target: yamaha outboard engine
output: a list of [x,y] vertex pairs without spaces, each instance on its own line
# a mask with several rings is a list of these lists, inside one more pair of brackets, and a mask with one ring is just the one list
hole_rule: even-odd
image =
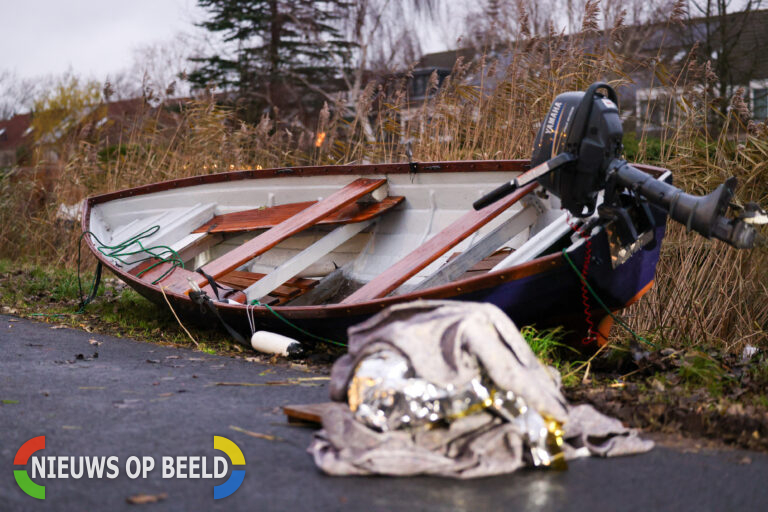
[[633,243],[639,238],[639,233],[654,222],[647,203],[663,208],[671,218],[708,238],[714,237],[738,248],[752,248],[757,235],[754,225],[768,221],[763,210],[753,203],[748,204],[737,218],[726,217],[736,185],[736,178],[730,178],[707,196],[690,195],[637,169],[621,159],[623,130],[618,110],[616,92],[606,83],[594,83],[584,92],[567,92],[557,96],[536,136],[530,170],[486,195],[474,204],[475,209],[481,209],[535,179],[546,189],[560,198],[562,206],[576,217],[590,217],[595,211],[600,191],[604,193],[602,204],[597,209],[600,217],[614,221],[622,245]]

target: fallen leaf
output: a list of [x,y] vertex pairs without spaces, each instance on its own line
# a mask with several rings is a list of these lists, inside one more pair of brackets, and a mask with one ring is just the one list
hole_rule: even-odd
[[170,356],[166,356],[165,359],[181,359],[181,356],[177,355],[172,355]]
[[746,456],[744,456],[739,462],[740,465],[748,465],[752,463],[752,459],[750,457]]
[[21,320],[17,319],[8,319],[8,322],[18,322]]
[[83,428],[80,426],[64,425],[63,424],[61,428],[65,430],[80,430]]
[[5,404],[17,404],[20,402],[17,400],[2,400],[0,403]]
[[66,328],[68,327],[64,325],[56,325],[52,327],[51,328],[51,329],[56,330]]
[[157,396],[161,397],[169,397],[174,395],[174,393],[170,392],[165,392],[167,393],[162,393]]
[[160,362],[159,360],[151,359],[147,359],[146,362],[148,363],[155,364],[159,364]]
[[89,343],[92,345],[98,346],[102,344],[102,342],[92,338],[93,339],[89,339]]
[[125,499],[128,504],[136,504],[140,505],[144,504],[155,503],[167,499],[168,495],[167,493],[161,493],[156,495],[144,494],[140,494],[131,496]]
[[230,429],[247,435],[253,437],[266,440],[273,441],[280,439],[273,435],[259,433],[248,430],[235,426],[230,425]]
[[82,390],[102,390],[106,389],[105,387],[101,386],[80,386],[79,389]]

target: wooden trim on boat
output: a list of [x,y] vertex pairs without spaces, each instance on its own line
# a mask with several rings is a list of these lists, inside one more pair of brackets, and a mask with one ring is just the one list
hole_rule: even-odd
[[[359,178],[343,188],[311,206],[288,218],[274,227],[237,247],[220,257],[206,264],[201,269],[216,279],[236,269],[247,262],[272,248],[285,239],[315,224],[320,220],[347,206],[380,187],[386,184],[386,179],[375,179]],[[202,288],[208,280],[203,276],[199,276],[195,283]],[[187,285],[184,293],[187,294],[193,289]]]
[[[408,174],[412,172],[409,163],[394,163],[392,164],[370,164],[327,166],[310,166],[290,168],[278,168],[255,170],[240,170],[182,178],[91,196],[85,199],[86,207],[118,199],[137,196],[179,188],[216,183],[255,179],[265,179],[290,176],[295,177],[351,175],[369,175]],[[524,172],[530,169],[530,161],[526,159],[517,160],[488,160],[466,161],[422,162],[416,164],[417,174],[460,172]],[[657,177],[669,170],[664,168],[643,164],[631,164],[635,167]]]
[[[391,174],[408,174],[412,172],[409,163],[395,163],[391,164],[374,164],[323,166],[313,166],[256,170],[241,170],[176,179],[128,189],[92,196],[87,199],[90,206],[119,199],[192,186],[252,179],[264,179],[284,177],[335,176],[343,175],[356,176],[379,176]],[[528,160],[486,160],[482,161],[416,162],[417,174],[459,172],[525,172],[530,168]]]
[[[138,278],[146,283],[150,283],[159,278],[167,272],[166,276],[161,278],[157,285],[169,291],[177,290],[189,287],[188,280],[190,279],[195,280],[199,278],[200,274],[174,265],[169,262],[152,258],[141,263],[127,273]],[[246,295],[240,291],[235,291],[222,298],[227,298],[243,304],[246,299]],[[201,289],[207,293],[211,298],[217,296],[207,281],[204,285],[200,285]]]
[[460,242],[468,237],[537,188],[539,184],[535,182],[527,185],[513,193],[478,211],[471,210],[434,236],[348,297],[343,300],[340,304],[348,304],[365,301],[385,296],[394,290]]
[[[316,201],[306,201],[248,210],[215,216],[209,221],[193,231],[191,233],[238,233],[271,228],[318,202]],[[354,203],[318,221],[315,225],[327,225],[350,224],[361,222],[375,218],[401,203],[406,198],[403,196],[387,196],[381,202],[365,203]]]
[[[242,271],[234,271],[218,279],[219,281],[226,285],[237,289],[244,290],[262,278],[267,274]],[[287,280],[282,286],[286,288],[298,289],[305,291],[312,289],[317,285],[318,280],[296,277]]]

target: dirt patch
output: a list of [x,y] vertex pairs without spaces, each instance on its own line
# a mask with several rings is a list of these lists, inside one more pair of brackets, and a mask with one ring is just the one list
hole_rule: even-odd
[[572,403],[590,403],[602,412],[621,419],[629,426],[649,431],[695,438],[704,438],[743,448],[768,451],[768,399],[765,394],[768,381],[768,358],[759,353],[747,358],[698,350],[678,351],[668,349],[647,356],[636,363],[636,369],[625,372],[599,370],[591,380],[566,389],[566,395]]

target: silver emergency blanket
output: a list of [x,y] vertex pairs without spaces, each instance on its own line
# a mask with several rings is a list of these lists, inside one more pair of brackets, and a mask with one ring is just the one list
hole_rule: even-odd
[[560,392],[559,373],[541,364],[514,325],[502,311],[490,304],[444,301],[421,301],[393,306],[349,330],[349,351],[333,367],[331,378],[331,397],[336,403],[322,414],[322,426],[308,450],[324,472],[335,475],[385,474],[399,476],[425,474],[470,478],[511,472],[524,465],[562,467],[565,460],[587,455],[612,456],[649,451],[654,446],[614,419],[604,416],[588,405],[570,407]]

